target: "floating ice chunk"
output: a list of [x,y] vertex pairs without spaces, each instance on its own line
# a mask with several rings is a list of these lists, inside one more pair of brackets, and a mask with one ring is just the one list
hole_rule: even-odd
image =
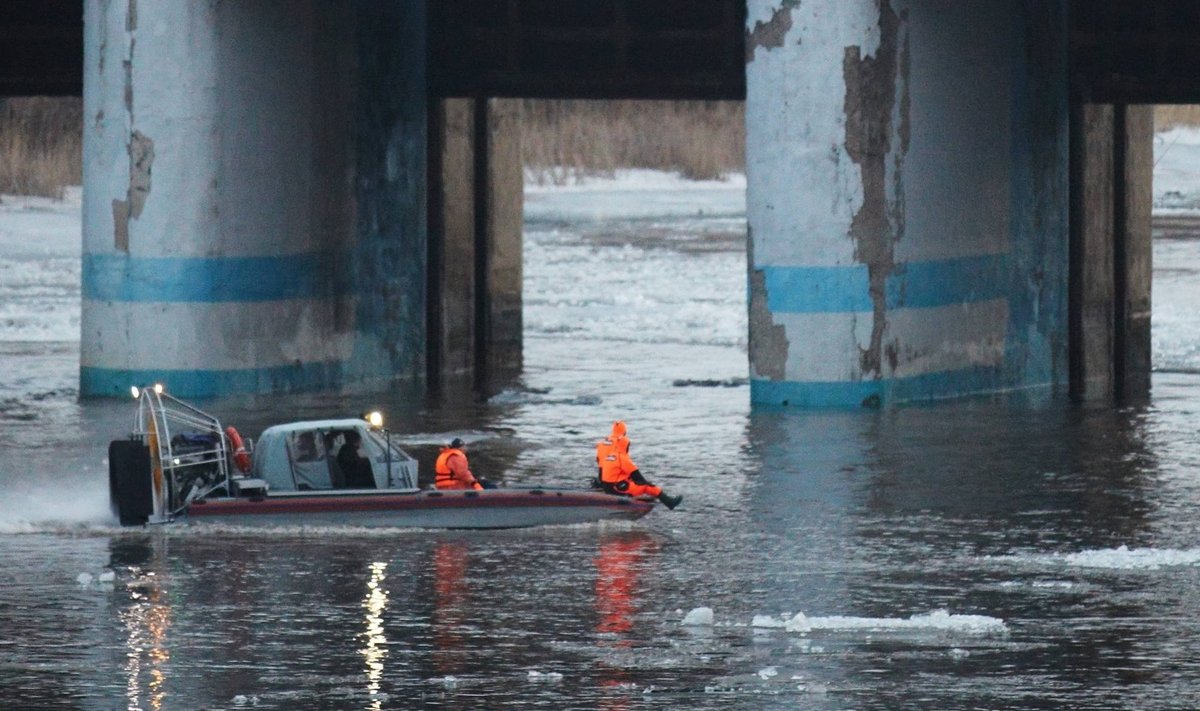
[[752,618],[751,626],[757,628],[783,628],[786,624],[786,620],[781,619],[768,615],[756,615]]
[[102,583],[112,583],[115,579],[115,573],[112,571],[105,571],[100,573],[97,580]]
[[1200,549],[1167,549],[1139,548],[1131,549],[1123,545],[1115,549],[1090,550],[1067,555],[1063,558],[1068,565],[1083,567],[1113,569],[1145,569],[1156,570],[1163,567],[1194,566],[1200,563]]
[[557,682],[563,680],[563,674],[556,672],[548,672],[544,673],[536,670],[530,670],[527,676],[530,681],[541,682]]
[[755,614],[751,626],[758,628],[782,628],[789,632],[805,633],[816,630],[846,631],[851,630],[891,631],[928,630],[977,635],[1005,634],[1008,628],[1002,620],[990,616],[950,614],[945,610],[937,610],[929,613],[912,615],[908,618],[876,618],[845,616],[808,617],[802,611],[789,618]]
[[708,607],[697,607],[688,612],[681,622],[682,626],[709,626],[713,625],[714,617],[712,608]]
[[758,671],[757,674],[762,680],[768,680],[778,675],[778,671],[777,667],[771,666],[772,667],[767,667]]
[[76,578],[76,580],[81,587],[85,587],[91,584],[93,580],[92,574],[85,572],[81,572]]
[[964,659],[970,656],[970,651],[956,647],[951,649],[948,653],[951,658],[958,660]]

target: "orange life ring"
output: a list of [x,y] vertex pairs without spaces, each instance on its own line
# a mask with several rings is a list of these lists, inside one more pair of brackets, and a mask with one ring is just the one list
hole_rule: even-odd
[[251,469],[251,458],[244,446],[244,443],[237,430],[234,427],[230,426],[225,429],[225,433],[229,440],[233,453],[232,457],[235,464],[240,471],[244,473],[249,473]]

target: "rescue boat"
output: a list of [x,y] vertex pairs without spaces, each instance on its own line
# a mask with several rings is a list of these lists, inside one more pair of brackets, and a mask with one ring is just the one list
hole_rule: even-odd
[[[365,419],[353,418],[304,421],[272,426],[263,431],[257,441],[245,439],[232,427],[223,428],[218,418],[166,393],[160,384],[147,388],[131,388],[138,403],[133,432],[129,437],[109,443],[110,502],[114,514],[123,526],[163,525],[176,523],[216,522],[239,526],[339,525],[444,529],[493,529],[638,519],[655,507],[653,501],[611,495],[598,490],[506,487],[480,490],[429,490],[418,487],[418,462],[393,442],[377,412]],[[360,451],[370,463],[374,486],[348,487],[335,455],[355,432],[361,438]]]

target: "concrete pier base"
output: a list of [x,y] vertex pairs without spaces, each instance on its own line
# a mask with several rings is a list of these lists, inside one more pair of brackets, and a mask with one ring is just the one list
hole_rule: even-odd
[[85,2],[85,89],[81,395],[124,394],[132,384],[163,382],[177,395],[194,396],[362,385],[425,377],[425,22],[422,2],[333,4],[318,0],[213,2],[174,1]]
[[1067,10],[1065,1],[919,2],[912,0],[750,0],[747,21],[747,211],[751,234],[749,262],[751,391],[754,403],[807,407],[864,406],[1060,384],[1067,382],[1068,158]]

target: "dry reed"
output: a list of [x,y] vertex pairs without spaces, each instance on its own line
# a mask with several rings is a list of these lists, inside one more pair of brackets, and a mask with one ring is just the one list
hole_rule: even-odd
[[1156,105],[1154,115],[1155,131],[1162,132],[1179,126],[1188,127],[1200,126],[1200,105]]
[[0,98],[0,193],[43,196],[61,199],[64,187],[82,183],[82,104],[79,98],[34,97],[30,98]]
[[563,184],[587,176],[610,176],[620,168],[648,168],[677,172],[689,179],[713,179],[744,170],[744,115],[742,102],[526,100],[522,103],[523,127],[523,159],[528,175],[539,184]]

